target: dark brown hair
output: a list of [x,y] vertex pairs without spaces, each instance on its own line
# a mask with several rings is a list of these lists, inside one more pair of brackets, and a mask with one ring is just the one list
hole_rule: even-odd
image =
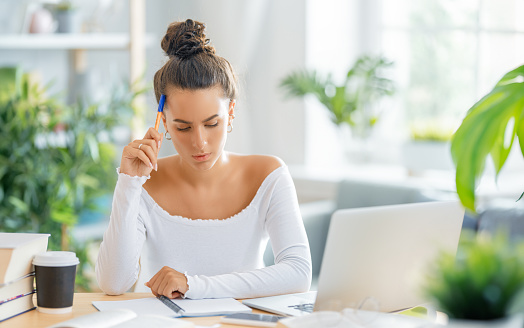
[[159,101],[161,94],[165,94],[170,87],[178,88],[184,90],[193,90],[210,88],[216,85],[221,86],[224,92],[224,96],[232,100],[237,98],[237,80],[231,65],[227,60],[215,54],[215,50],[213,46],[209,45],[209,41],[204,33],[205,25],[200,22],[188,19],[183,22],[175,22],[170,24],[164,37],[161,42],[161,47],[169,58],[165,65],[156,72],[154,78],[154,89],[157,102]]

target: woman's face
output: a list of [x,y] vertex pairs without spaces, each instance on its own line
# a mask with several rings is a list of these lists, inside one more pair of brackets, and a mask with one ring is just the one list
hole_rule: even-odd
[[198,90],[182,90],[172,88],[166,96],[163,119],[165,128],[171,136],[173,144],[179,155],[185,163],[198,170],[207,170],[213,167],[222,154],[227,138],[227,127],[232,117],[235,103],[224,97],[222,87],[216,86],[211,88]]

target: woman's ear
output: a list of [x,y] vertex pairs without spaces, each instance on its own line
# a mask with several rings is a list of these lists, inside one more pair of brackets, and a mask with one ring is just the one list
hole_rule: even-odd
[[234,109],[236,104],[236,100],[231,100],[229,104],[228,114],[229,116],[229,123],[231,123],[232,119],[236,118],[235,117],[234,113]]
[[232,99],[234,100],[230,100],[229,105],[229,115],[233,115],[234,113],[234,109],[236,104],[236,100]]
[[163,124],[166,132],[167,130],[168,132],[167,128],[167,123],[166,116],[165,112],[163,112],[161,117],[162,117]]

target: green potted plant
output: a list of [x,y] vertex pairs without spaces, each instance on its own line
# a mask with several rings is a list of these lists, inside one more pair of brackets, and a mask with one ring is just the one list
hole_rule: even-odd
[[360,138],[368,137],[372,127],[377,123],[380,113],[374,106],[378,100],[385,96],[391,96],[394,92],[394,82],[384,76],[384,70],[393,64],[382,56],[375,57],[366,55],[359,57],[347,73],[345,79],[340,84],[336,84],[330,75],[322,77],[315,71],[304,70],[292,72],[281,81],[280,86],[288,96],[301,97],[308,95],[314,95],[319,102],[327,109],[334,124],[339,127],[345,125],[350,126],[353,134]]
[[477,237],[469,234],[464,234],[456,257],[452,254],[442,254],[435,266],[425,288],[425,292],[434,302],[437,309],[447,314],[449,318],[448,327],[462,328],[471,327],[522,328],[524,323],[522,314],[524,310],[524,244],[514,245],[508,243],[505,234],[500,234],[493,236],[482,235]]
[[523,65],[505,74],[492,90],[470,108],[466,116],[451,140],[451,153],[456,166],[456,187],[458,195],[463,205],[474,213],[476,209],[475,189],[484,170],[487,157],[491,156],[498,176],[507,159],[516,136],[518,137],[521,152],[524,156],[524,65]]
[[105,102],[86,106],[80,103],[73,106],[62,105],[56,98],[47,96],[45,90],[17,68],[2,68],[0,74],[0,231],[15,232],[43,232],[52,234],[48,245],[50,250],[74,250],[83,264],[78,267],[77,286],[87,288],[88,282],[84,274],[84,266],[89,264],[87,257],[86,245],[81,245],[71,238],[70,230],[78,221],[81,214],[88,210],[98,209],[97,198],[111,193],[116,179],[114,171],[115,151],[110,132],[117,124],[121,124],[131,117],[132,109],[130,105],[136,94],[129,91],[112,92],[112,98]]

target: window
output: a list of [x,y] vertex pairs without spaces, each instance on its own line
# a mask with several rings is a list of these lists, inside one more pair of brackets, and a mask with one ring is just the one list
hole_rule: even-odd
[[[381,54],[394,62],[392,79],[397,82],[397,93],[393,99],[387,99],[382,105],[382,114],[370,141],[358,147],[357,141],[334,128],[324,108],[315,99],[306,98],[306,165],[323,167],[335,163],[354,162],[353,158],[345,153],[362,147],[372,151],[371,160],[383,163],[399,164],[404,162],[403,145],[415,131],[428,130],[431,135],[450,136],[460,124],[468,109],[494,86],[504,73],[524,63],[524,0],[308,0],[306,62],[308,67],[340,79],[357,57],[363,54]],[[521,162],[521,155],[517,156],[512,156]]]
[[399,102],[405,122],[411,126],[432,124],[434,128],[452,131],[457,128],[469,107],[483,95],[489,91],[505,72],[524,63],[524,0],[382,0],[381,9],[381,43],[382,53],[395,62],[400,89]]

